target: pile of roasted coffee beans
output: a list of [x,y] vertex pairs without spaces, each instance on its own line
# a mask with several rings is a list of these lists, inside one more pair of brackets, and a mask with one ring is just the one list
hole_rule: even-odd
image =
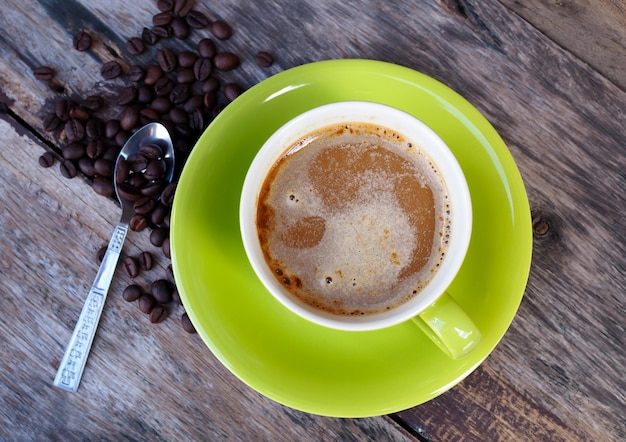
[[[241,94],[245,88],[234,81],[223,84],[220,73],[236,69],[242,62],[237,54],[219,49],[219,42],[229,39],[233,33],[232,27],[224,20],[211,18],[195,8],[194,0],[158,0],[156,4],[158,11],[152,18],[152,26],[143,27],[139,35],[128,38],[125,48],[130,57],[104,61],[99,74],[105,80],[121,79],[125,83],[113,98],[96,92],[83,97],[62,96],[55,101],[54,108],[43,120],[44,130],[57,137],[61,145],[59,172],[68,179],[81,175],[87,179],[96,193],[111,198],[115,194],[114,179],[122,196],[133,201],[135,212],[129,227],[135,231],[149,230],[151,243],[169,260],[170,256],[169,228],[170,214],[178,175],[197,139],[215,116],[231,101]],[[165,164],[158,144],[142,146],[140,154],[121,163],[118,176],[114,177],[115,162],[121,148],[132,134],[142,126],[153,121],[161,122],[169,131],[175,147],[176,174],[173,181],[166,186],[163,180]],[[147,290],[134,283],[127,287],[122,296],[127,301],[136,303],[139,309],[147,315],[151,323],[161,323],[169,314],[168,304],[180,302],[170,263],[165,278],[156,279]],[[154,260],[151,252],[145,251],[136,256],[124,256],[120,264],[130,278],[135,278],[142,272],[152,269]],[[34,68],[34,76],[41,81],[46,81],[54,92],[64,93],[65,89],[55,81],[56,70],[48,65]],[[75,50],[83,52],[91,50],[96,37],[85,31],[81,31],[74,36],[72,44]],[[193,32],[204,32],[197,44],[176,45],[185,49],[175,50],[169,42],[186,40]],[[270,67],[275,60],[268,51],[259,51],[254,58],[259,67]],[[55,154],[47,151],[38,159],[41,167],[51,167],[55,162]],[[183,313],[181,319],[182,328],[189,333],[196,332],[187,315]],[[97,259],[101,261],[106,250],[106,245],[97,252]],[[152,53],[152,62],[144,63],[146,53]],[[127,62],[134,57],[138,63]]]

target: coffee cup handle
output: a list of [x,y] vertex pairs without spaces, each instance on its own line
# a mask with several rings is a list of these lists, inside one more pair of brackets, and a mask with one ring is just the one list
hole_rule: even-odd
[[481,342],[482,335],[474,323],[448,293],[444,293],[432,304],[412,319],[415,324],[446,354],[453,359],[460,359],[472,352]]

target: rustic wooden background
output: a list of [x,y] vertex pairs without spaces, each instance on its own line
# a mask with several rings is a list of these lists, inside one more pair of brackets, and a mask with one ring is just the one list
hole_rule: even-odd
[[[125,41],[150,25],[156,3],[88,0],[0,0],[0,135],[1,246],[0,251],[0,438],[4,440],[306,440],[564,440],[617,441],[626,439],[625,322],[626,306],[626,7],[621,0],[518,1],[510,0],[369,1],[198,1],[196,8],[232,23],[236,34],[222,46],[242,55],[243,66],[226,76],[248,87],[286,68],[322,59],[354,57],[378,59],[408,66],[441,80],[466,97],[492,122],[511,150],[527,186],[535,229],[533,264],[524,300],[509,332],[485,363],[457,387],[425,404],[390,416],[362,419],[337,419],[310,415],[281,406],[251,390],[220,365],[197,336],[185,333],[178,324],[180,309],[161,325],[151,325],[139,310],[121,299],[121,292],[131,281],[120,271],[114,281],[80,391],[73,395],[53,388],[51,382],[97,268],[94,252],[107,241],[121,211],[113,201],[95,194],[85,180],[61,178],[57,167],[42,170],[36,160],[46,149],[59,153],[60,141],[43,130],[43,119],[59,95],[87,95],[96,91],[112,97],[123,81],[104,81],[100,75],[101,63],[117,58],[129,64],[133,58],[124,49]],[[152,248],[146,232],[129,235],[124,251],[131,256]],[[46,64],[58,69],[56,91],[32,76],[33,68]],[[83,54],[72,49],[72,37],[83,29],[96,37],[92,50]],[[270,50],[277,60],[271,68],[259,68],[252,60],[258,50]],[[156,268],[138,280],[145,285],[164,274],[168,260],[160,256]],[[204,30],[178,47],[187,47],[208,31]]]

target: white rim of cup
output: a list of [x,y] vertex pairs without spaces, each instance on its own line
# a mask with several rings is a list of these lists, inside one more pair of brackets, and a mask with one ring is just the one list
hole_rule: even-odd
[[[240,201],[240,229],[246,255],[257,276],[269,292],[283,305],[296,314],[314,323],[336,329],[354,331],[374,330],[391,326],[407,321],[431,305],[448,287],[458,272],[464,260],[470,241],[472,225],[472,209],[469,189],[460,165],[448,147],[435,132],[417,118],[399,109],[379,103],[360,101],[345,101],[325,105],[312,109],[288,121],[269,137],[256,155],[249,168],[245,178]],[[318,310],[290,295],[274,276],[263,255],[256,230],[256,214],[258,191],[272,165],[299,139],[316,129],[337,123],[348,122],[366,122],[386,126],[403,135],[430,157],[444,177],[452,213],[452,230],[447,254],[435,275],[425,288],[410,300],[389,311],[361,316],[345,316],[335,315]]]

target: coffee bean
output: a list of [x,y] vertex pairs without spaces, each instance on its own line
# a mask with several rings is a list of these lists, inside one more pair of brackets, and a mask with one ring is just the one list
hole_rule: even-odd
[[96,173],[94,165],[94,160],[90,158],[86,157],[83,157],[78,160],[78,166],[80,171],[84,174],[90,177],[92,177],[96,175]]
[[149,314],[156,304],[156,301],[152,295],[148,293],[143,293],[138,299],[138,304],[137,302],[138,307],[143,313],[148,314]]
[[141,190],[146,183],[147,181],[144,177],[142,173],[134,173],[128,178],[127,183],[131,186],[138,190],[141,195],[136,198],[137,199],[141,198],[142,192],[141,194]]
[[122,294],[122,296],[124,300],[129,302],[133,302],[140,298],[143,294],[143,290],[142,289],[139,285],[135,284],[131,284],[125,288]]
[[191,90],[189,86],[185,84],[177,84],[172,90],[169,96],[170,100],[175,104],[181,104],[185,102],[189,98],[191,94]]
[[189,118],[188,113],[183,110],[184,109],[178,108],[172,108],[169,113],[169,117],[171,121],[178,125],[187,123]]
[[261,51],[256,54],[255,59],[256,62],[258,66],[263,67],[268,67],[272,65],[274,61],[273,55],[268,52],[264,51]]
[[205,120],[204,111],[203,113],[201,109],[196,109],[191,113],[190,118],[190,127],[194,130],[199,132],[204,129],[205,125]]
[[222,20],[218,20],[211,23],[210,28],[211,33],[216,37],[221,40],[225,40],[229,39],[232,35],[232,29],[230,25],[226,22]]
[[170,243],[170,239],[169,237],[165,239],[162,245],[162,250],[165,257],[169,259],[171,258]]
[[127,256],[122,260],[122,265],[126,273],[130,278],[134,278],[138,276],[140,272],[139,266],[137,260],[131,256]]
[[169,281],[175,286],[175,281],[174,277],[173,268],[172,264],[168,264],[168,265],[166,268],[166,276]]
[[74,142],[67,145],[62,148],[62,155],[64,159],[71,160],[77,160],[81,158],[85,155],[85,147],[82,143]]
[[70,109],[74,106],[73,102],[67,99],[60,99],[55,102],[55,114],[61,121],[66,121],[70,119]]
[[85,121],[89,119],[90,115],[89,111],[85,108],[81,106],[73,106],[69,108],[69,112],[68,114],[70,119],[75,119],[83,121]]
[[96,260],[98,264],[101,264],[103,260],[105,255],[108,248],[108,245],[102,245],[104,246],[100,247],[96,253]]
[[71,119],[66,122],[64,128],[66,137],[70,142],[79,141],[83,139],[85,135],[85,129],[83,124],[80,120],[76,119]]
[[183,107],[184,111],[190,113],[199,108],[202,107],[204,101],[203,100],[203,96],[201,95],[193,95],[184,103]]
[[116,144],[120,147],[123,147],[126,142],[127,142],[131,135],[130,131],[124,130],[119,130],[114,139]]
[[166,164],[164,160],[158,159],[151,159],[148,163],[145,170],[144,175],[146,179],[150,181],[153,180],[159,180],[163,178],[166,171]]
[[61,119],[59,119],[57,115],[53,113],[51,113],[44,119],[43,126],[45,131],[48,132],[52,132],[58,129],[61,125],[63,123]]
[[103,63],[101,70],[101,74],[104,79],[109,80],[114,79],[118,77],[122,74],[122,67],[118,62],[114,61],[110,61],[104,64]]
[[122,89],[119,93],[116,99],[116,103],[121,106],[125,106],[131,104],[136,100],[138,91],[134,86],[129,86]]
[[176,79],[178,83],[184,83],[188,84],[194,82],[196,78],[195,77],[194,70],[191,68],[184,68],[186,69],[181,69],[177,71],[176,75]]
[[85,152],[88,157],[94,159],[98,158],[102,156],[106,150],[106,146],[102,140],[92,140],[86,145]]
[[159,38],[152,30],[146,27],[144,27],[141,34],[141,37],[145,44],[151,45],[152,46],[156,44],[158,42]]
[[173,50],[169,48],[161,48],[157,53],[157,60],[161,69],[165,72],[171,72],[177,67],[178,61],[176,56]]
[[145,251],[138,255],[137,259],[139,266],[142,271],[149,271],[153,266],[153,258],[151,253],[146,251]]
[[138,153],[129,156],[127,160],[130,166],[130,170],[134,172],[141,172],[145,169],[148,164],[149,159],[145,155]]
[[213,61],[216,68],[221,71],[228,71],[233,69],[237,67],[240,63],[240,59],[236,54],[229,52],[223,52],[216,54]]
[[128,53],[135,56],[140,55],[144,52],[145,49],[144,42],[141,38],[137,37],[131,37],[126,43],[126,49]]
[[171,28],[168,24],[164,26],[154,26],[151,31],[157,38],[162,39],[166,39],[170,37],[172,33]]
[[192,0],[175,0],[174,7],[173,9],[175,14],[180,17],[185,17],[193,7],[194,1]]
[[194,131],[189,124],[179,124],[174,127],[176,128],[175,129],[176,133],[185,138],[189,138],[195,135]]
[[94,167],[96,174],[105,177],[112,177],[115,166],[114,162],[110,160],[100,158],[94,161]]
[[[137,214],[134,214],[129,223],[129,225],[130,229],[134,231],[139,232],[143,230],[148,226],[148,222],[145,216]],[[119,192],[119,188],[118,186],[118,190]]]
[[196,53],[189,51],[183,51],[178,54],[178,63],[180,67],[187,68],[192,67],[195,62],[198,58],[198,56]]
[[139,82],[143,80],[145,78],[146,72],[144,68],[138,65],[133,65],[128,68],[126,75],[129,80],[133,82]]
[[164,241],[168,236],[169,234],[167,229],[163,228],[157,228],[153,230],[152,231],[150,235],[150,243],[157,247],[161,247],[162,246]]
[[196,333],[196,330],[188,316],[187,313],[183,313],[181,317],[181,324],[183,329],[188,333],[192,334]]
[[156,203],[154,199],[148,196],[142,196],[134,202],[133,207],[135,213],[142,215],[146,215],[150,213],[154,207]]
[[171,92],[176,84],[173,80],[169,78],[164,76],[157,81],[154,86],[154,90],[157,96],[168,96]]
[[187,38],[190,34],[190,30],[189,26],[186,21],[182,18],[174,18],[171,23],[171,27],[173,35],[177,38],[183,40]]
[[204,81],[208,79],[212,71],[212,61],[208,58],[199,58],[194,64],[193,70],[195,77],[198,81]]
[[167,308],[161,305],[157,305],[150,311],[149,318],[150,322],[155,324],[163,322],[168,316],[169,314]]
[[164,218],[163,223],[168,229],[170,228],[170,224],[171,214],[169,213],[167,213]]
[[188,13],[185,18],[187,23],[191,28],[198,29],[202,29],[207,27],[209,23],[209,19],[206,15],[199,11],[191,9]]
[[228,83],[224,88],[224,93],[227,99],[231,101],[232,101],[240,95],[243,91],[243,87],[236,83]]
[[139,114],[137,108],[133,107],[126,107],[123,112],[120,118],[120,125],[123,130],[129,131],[137,126],[139,119]]
[[[153,109],[149,108],[144,108],[139,111],[141,121],[145,121],[150,122],[159,120],[159,116],[157,112]],[[148,123],[143,123],[144,125]]]
[[75,35],[73,40],[73,44],[75,49],[79,51],[86,51],[90,49],[92,44],[92,38],[90,34],[84,31],[82,31]]
[[55,155],[50,152],[46,152],[40,156],[38,161],[39,161],[40,166],[46,168],[50,167],[54,164],[55,160]]
[[158,65],[150,65],[147,69],[145,78],[144,79],[145,84],[151,86],[155,85],[156,83],[164,74],[162,68]]
[[166,186],[161,195],[161,202],[165,205],[171,208],[173,201],[177,183],[176,182],[172,182]]
[[145,104],[149,103],[154,97],[154,93],[153,88],[146,85],[143,85],[138,88],[137,95],[137,99],[136,99],[138,103]]
[[113,161],[114,162],[116,161],[119,153],[119,148],[115,146],[108,146],[107,148],[105,144],[105,150],[103,154],[102,153],[101,158]]
[[91,95],[81,102],[81,106],[93,112],[99,110],[102,106],[104,101],[102,97],[97,95]]
[[53,68],[46,66],[42,66],[35,68],[33,72],[36,79],[39,80],[44,81],[48,81],[52,79],[55,75],[55,71]]
[[78,174],[78,170],[75,163],[71,160],[65,160],[60,163],[60,172],[62,176],[69,179],[73,178]]
[[158,144],[154,143],[149,143],[141,146],[140,145],[139,151],[146,157],[151,159],[156,158],[158,158],[162,156],[162,149]]
[[155,14],[152,18],[152,22],[154,26],[164,26],[169,25],[172,21],[173,17],[174,17],[172,12],[170,11],[162,11],[162,12]]
[[104,133],[104,121],[97,117],[93,117],[88,120],[85,126],[85,131],[87,138],[92,139],[90,140],[101,138]]
[[172,301],[179,305],[182,305],[182,303],[178,290],[175,289],[172,293]]
[[92,183],[92,187],[97,194],[104,196],[109,197],[113,196],[115,192],[113,183],[110,177],[106,176],[96,176]]
[[219,89],[220,85],[220,81],[215,77],[211,77],[204,81],[201,85],[201,89],[203,93],[215,92]]
[[169,11],[173,10],[174,6],[174,0],[158,0],[157,3],[157,8],[161,11]]
[[202,57],[211,59],[215,56],[217,52],[217,48],[215,43],[212,39],[208,38],[203,38],[205,39],[200,40],[197,47],[199,55]]
[[160,279],[153,282],[150,288],[150,292],[154,297],[158,303],[162,304],[166,304],[172,301],[172,297],[173,287],[169,281],[164,279]]
[[112,120],[108,120],[105,124],[105,137],[110,139],[114,138],[116,134],[120,131],[121,126],[119,120],[115,119],[110,119]]
[[[157,203],[150,216],[150,220],[153,224],[157,226],[162,225],[166,214],[168,213],[170,209],[162,204],[161,203]],[[163,187],[163,183],[159,183],[159,191],[161,191]],[[142,188],[142,193],[151,186],[150,185]],[[150,195],[153,196],[157,196],[158,193]]]
[[152,109],[161,114],[164,114],[168,112],[172,107],[172,101],[168,98],[170,97],[158,97],[154,99],[150,105]]

